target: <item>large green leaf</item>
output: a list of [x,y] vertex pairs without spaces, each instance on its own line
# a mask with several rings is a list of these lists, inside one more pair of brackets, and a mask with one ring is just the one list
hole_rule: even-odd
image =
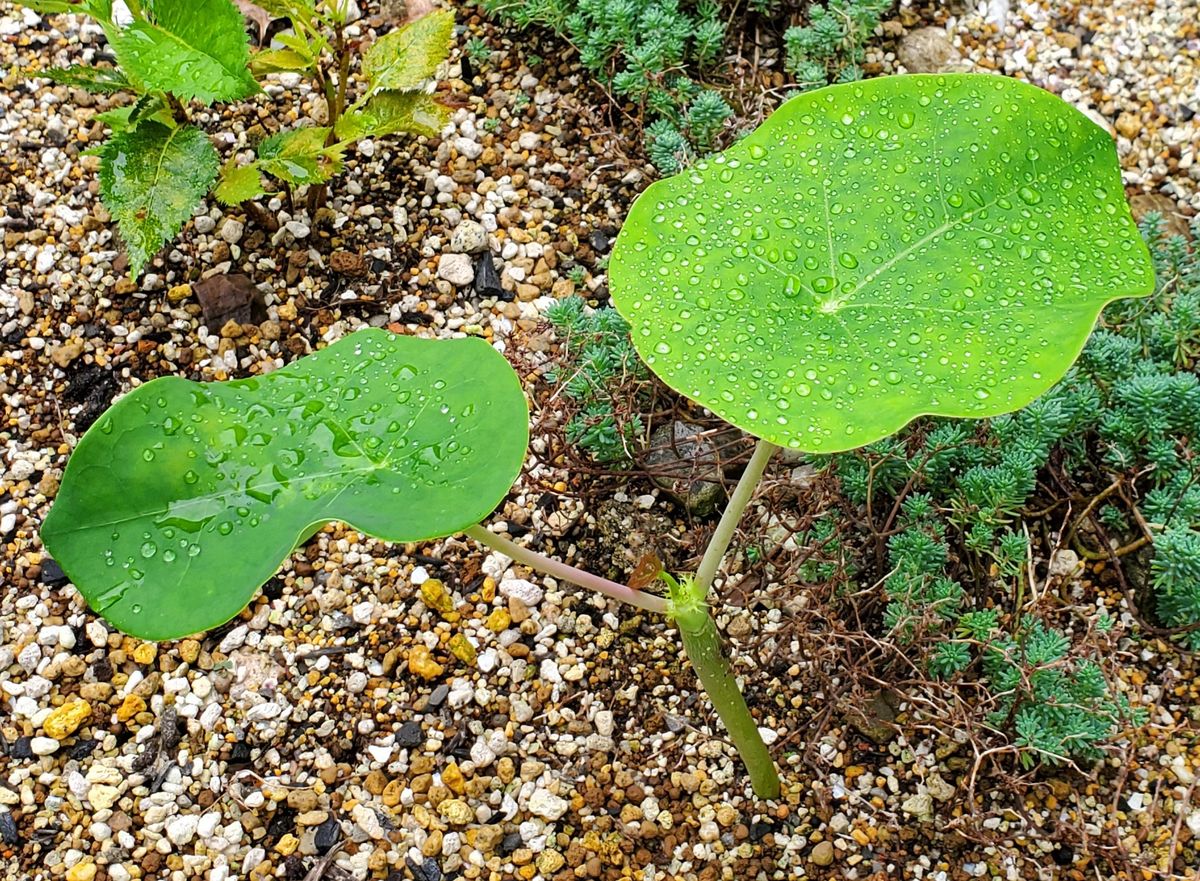
[[523,463],[527,441],[527,411],[519,380],[502,356],[481,339],[425,340],[368,329],[263,377],[220,383],[197,383],[170,376],[147,383],[120,400],[82,438],[68,464],[57,499],[41,530],[43,542],[92,607],[120,629],[143,638],[168,639],[214,627],[236,615],[300,541],[322,523],[341,519],[361,531],[398,543],[449,535],[481,521],[506,494]]
[[991,75],[894,76],[822,89],[794,98],[733,148],[648,188],[633,207],[614,248],[609,269],[612,301],[631,324],[634,343],[647,364],[668,384],[733,424],[774,443],[818,453],[851,449],[887,436],[920,414],[982,418],[1017,409],[1049,389],[1077,357],[1104,304],[1119,297],[1148,295],[1154,283],[1150,259],[1127,208],[1114,143],[1106,133],[1065,102],[1026,83]]
[[438,65],[447,57],[453,34],[454,20],[453,12],[445,10],[428,14],[381,37],[368,48],[363,59],[363,70],[372,90],[414,90],[435,75]]
[[171,128],[153,120],[144,120],[132,130],[115,133],[100,149],[100,192],[105,205],[116,220],[129,251],[131,274],[136,277],[146,262],[176,233],[208,191],[218,172],[218,157],[206,135],[194,126]]
[[111,24],[107,30],[119,63],[131,76],[151,89],[165,91],[186,99],[196,99],[206,103],[235,100],[255,93],[259,88],[248,68],[250,57],[248,39],[242,15],[229,0],[143,0],[145,18],[135,20],[123,29]]
[[450,109],[430,95],[416,92],[383,91],[370,96],[361,109],[354,108],[339,118],[335,127],[338,138],[349,141],[370,137],[377,137],[400,132],[436,137],[450,120]]
[[331,131],[330,127],[306,127],[278,133],[264,140],[258,149],[257,165],[263,170],[293,185],[300,185],[324,182],[342,170],[344,145],[326,146],[326,141]]

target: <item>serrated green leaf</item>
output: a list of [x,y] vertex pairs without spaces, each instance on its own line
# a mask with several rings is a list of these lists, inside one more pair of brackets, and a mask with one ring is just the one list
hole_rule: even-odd
[[666,383],[745,431],[779,445],[826,454],[855,448],[891,434],[920,414],[982,418],[1020,409],[1054,385],[1078,356],[1103,306],[1117,297],[1148,295],[1155,281],[1149,255],[1128,210],[1113,140],[1083,114],[1048,92],[1003,76],[965,75],[886,77],[822,89],[793,98],[733,148],[648,188],[636,202],[617,240],[608,269],[613,303],[632,325],[632,338],[643,359]]
[[190,125],[173,129],[148,119],[130,131],[114,134],[101,148],[100,191],[104,204],[116,220],[129,252],[131,276],[136,277],[146,263],[169,239],[173,238],[209,189],[218,172],[218,156],[202,130]]
[[480,339],[426,340],[372,329],[356,333],[315,354],[260,377],[221,383],[197,383],[175,377],[157,378],[126,395],[88,430],[70,458],[57,498],[40,531],[43,542],[92,607],[124,632],[151,639],[169,639],[214,627],[236,615],[302,539],[324,523],[340,519],[360,531],[393,542],[420,541],[452,534],[480,522],[506,495],[525,461],[528,415],[520,381],[501,354]]
[[154,120],[172,129],[177,125],[170,111],[156,95],[142,95],[133,103],[95,114],[94,118],[107,126],[115,133],[126,131],[136,127],[142,120]]
[[212,193],[223,205],[234,206],[255,198],[265,193],[260,172],[256,164],[236,166],[233,159],[223,167],[217,184]]
[[109,94],[131,89],[131,85],[122,72],[112,68],[85,67],[79,64],[66,68],[54,68],[33,72],[33,75],[43,77],[59,84],[77,87],[93,93]]
[[66,0],[18,0],[18,5],[28,8],[40,14],[53,14],[68,13],[78,11],[75,4]]
[[432,137],[437,137],[450,120],[450,109],[436,100],[433,96],[411,92],[384,91],[371,96],[360,110],[352,110],[343,115],[336,124],[336,134],[340,140],[354,141],[368,137],[378,137],[398,132],[405,132]]
[[343,169],[342,157],[345,147],[338,144],[327,147],[325,143],[331,131],[330,127],[308,127],[281,132],[263,141],[258,150],[258,164],[261,169],[293,185],[320,183],[328,180]]
[[251,71],[256,75],[286,72],[307,71],[314,62],[293,49],[263,50],[253,55],[250,62]]
[[363,70],[372,91],[387,90],[405,91],[415,89],[434,76],[438,65],[447,57],[453,35],[454,17],[452,11],[444,10],[428,14],[377,39],[367,50],[363,59]]
[[242,15],[229,0],[144,0],[143,10],[147,18],[136,20],[124,28],[109,27],[107,31],[115,54],[122,68],[149,88],[168,92],[184,99],[195,99],[207,104],[244,98],[258,91],[258,85],[249,71],[249,43]]

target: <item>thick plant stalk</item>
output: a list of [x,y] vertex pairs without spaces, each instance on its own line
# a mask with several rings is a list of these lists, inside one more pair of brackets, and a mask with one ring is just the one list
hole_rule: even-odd
[[601,577],[545,556],[517,544],[506,538],[493,533],[480,523],[465,530],[466,535],[516,561],[563,581],[567,581],[592,590],[647,611],[666,615],[669,610],[668,603],[662,598]]
[[684,578],[681,583],[672,588],[672,616],[679,628],[686,653],[701,684],[707,693],[741,758],[751,779],[753,790],[760,798],[769,799],[779,798],[781,785],[773,760],[746,703],[723,651],[720,634],[704,600],[704,593],[695,582]]
[[720,564],[733,538],[742,515],[754,492],[771,457],[780,447],[760,438],[752,456],[727,504],[695,576],[695,583],[701,596],[706,596],[713,582]]

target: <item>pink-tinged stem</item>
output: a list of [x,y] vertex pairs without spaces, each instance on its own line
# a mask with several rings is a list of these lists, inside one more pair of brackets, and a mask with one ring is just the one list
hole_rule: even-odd
[[504,537],[491,532],[480,523],[465,530],[467,536],[516,561],[560,580],[573,583],[650,612],[664,614],[668,613],[668,605],[665,599],[604,578],[547,557],[519,545]]

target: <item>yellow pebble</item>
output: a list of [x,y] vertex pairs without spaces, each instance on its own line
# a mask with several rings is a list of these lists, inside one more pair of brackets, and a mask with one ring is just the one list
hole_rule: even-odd
[[453,616],[457,619],[452,598],[446,590],[442,581],[430,578],[420,585],[420,591],[422,598],[427,606],[445,617]]
[[122,722],[128,721],[138,714],[146,710],[146,701],[138,695],[130,694],[124,698],[123,702],[116,712],[117,719]]
[[495,633],[500,633],[507,629],[511,624],[511,615],[505,608],[497,608],[491,612],[485,622],[485,627],[489,630]]
[[[52,711],[45,719],[42,726],[46,736],[62,741],[73,733],[90,717],[92,710],[91,706],[86,700],[77,700],[65,704]],[[92,866],[93,874],[96,866]]]
[[441,775],[443,783],[456,794],[460,795],[464,794],[466,787],[466,781],[464,776],[456,763],[452,761],[445,769]]
[[408,667],[409,671],[427,680],[431,680],[439,676],[444,672],[444,668],[433,660],[430,650],[422,645],[416,645],[410,651],[408,657]]
[[90,860],[87,860],[76,864],[69,869],[66,874],[66,881],[93,881],[98,871],[96,864]]
[[132,655],[135,662],[141,665],[147,665],[152,664],[156,657],[157,653],[157,646],[153,643],[146,642],[139,645],[133,650]]
[[276,845],[275,850],[284,856],[288,856],[295,852],[299,845],[299,841],[292,833],[287,833],[281,837]]
[[449,640],[448,647],[452,654],[466,665],[474,665],[476,658],[476,651],[466,636],[460,633],[455,635]]

